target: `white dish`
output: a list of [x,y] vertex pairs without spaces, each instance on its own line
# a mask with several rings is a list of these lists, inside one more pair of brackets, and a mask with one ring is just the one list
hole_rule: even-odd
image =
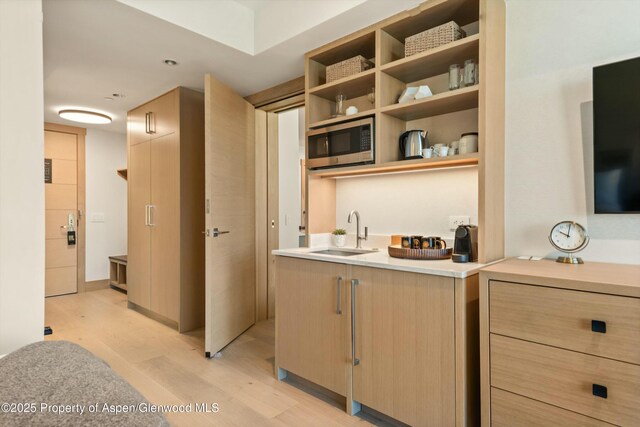
[[418,91],[419,87],[407,87],[402,93],[398,99],[398,103],[405,103],[411,101],[415,99],[415,95]]

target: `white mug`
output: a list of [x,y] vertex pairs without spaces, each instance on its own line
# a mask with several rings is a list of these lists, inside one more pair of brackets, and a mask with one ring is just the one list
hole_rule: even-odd
[[346,115],[353,115],[358,113],[358,111],[357,107],[353,106],[349,106],[346,110]]
[[444,157],[448,156],[449,148],[448,146],[443,146],[439,148],[438,152],[439,156]]
[[440,143],[432,146],[434,153],[434,157],[442,156],[441,152],[440,154],[440,149],[446,146],[445,145]]
[[422,149],[422,154],[423,158],[432,158],[434,154],[434,149],[432,148],[426,148]]
[[457,154],[457,148],[450,147],[449,149],[448,156],[452,156]]

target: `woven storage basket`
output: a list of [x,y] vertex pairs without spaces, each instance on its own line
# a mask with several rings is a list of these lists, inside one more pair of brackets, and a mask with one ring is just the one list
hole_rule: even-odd
[[357,56],[326,67],[326,81],[327,83],[362,72],[371,68],[373,64],[361,55]]
[[441,25],[406,38],[405,41],[405,57],[407,57],[427,50],[436,48],[440,46],[460,39],[466,36],[465,32],[453,21]]
[[452,248],[440,249],[415,249],[403,248],[399,245],[392,245],[387,247],[389,256],[396,258],[412,259],[417,260],[438,260],[451,258],[452,254]]

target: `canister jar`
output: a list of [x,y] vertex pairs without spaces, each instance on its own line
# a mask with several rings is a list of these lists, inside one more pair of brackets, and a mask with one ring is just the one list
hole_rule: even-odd
[[459,141],[459,154],[464,154],[476,152],[478,151],[478,132],[469,132],[467,133],[463,133]]

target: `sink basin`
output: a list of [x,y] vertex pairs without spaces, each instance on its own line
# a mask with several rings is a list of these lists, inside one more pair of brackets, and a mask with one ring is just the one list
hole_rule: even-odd
[[378,252],[374,250],[352,249],[327,249],[325,250],[313,251],[310,253],[327,255],[342,256],[350,256],[366,254],[376,252]]

